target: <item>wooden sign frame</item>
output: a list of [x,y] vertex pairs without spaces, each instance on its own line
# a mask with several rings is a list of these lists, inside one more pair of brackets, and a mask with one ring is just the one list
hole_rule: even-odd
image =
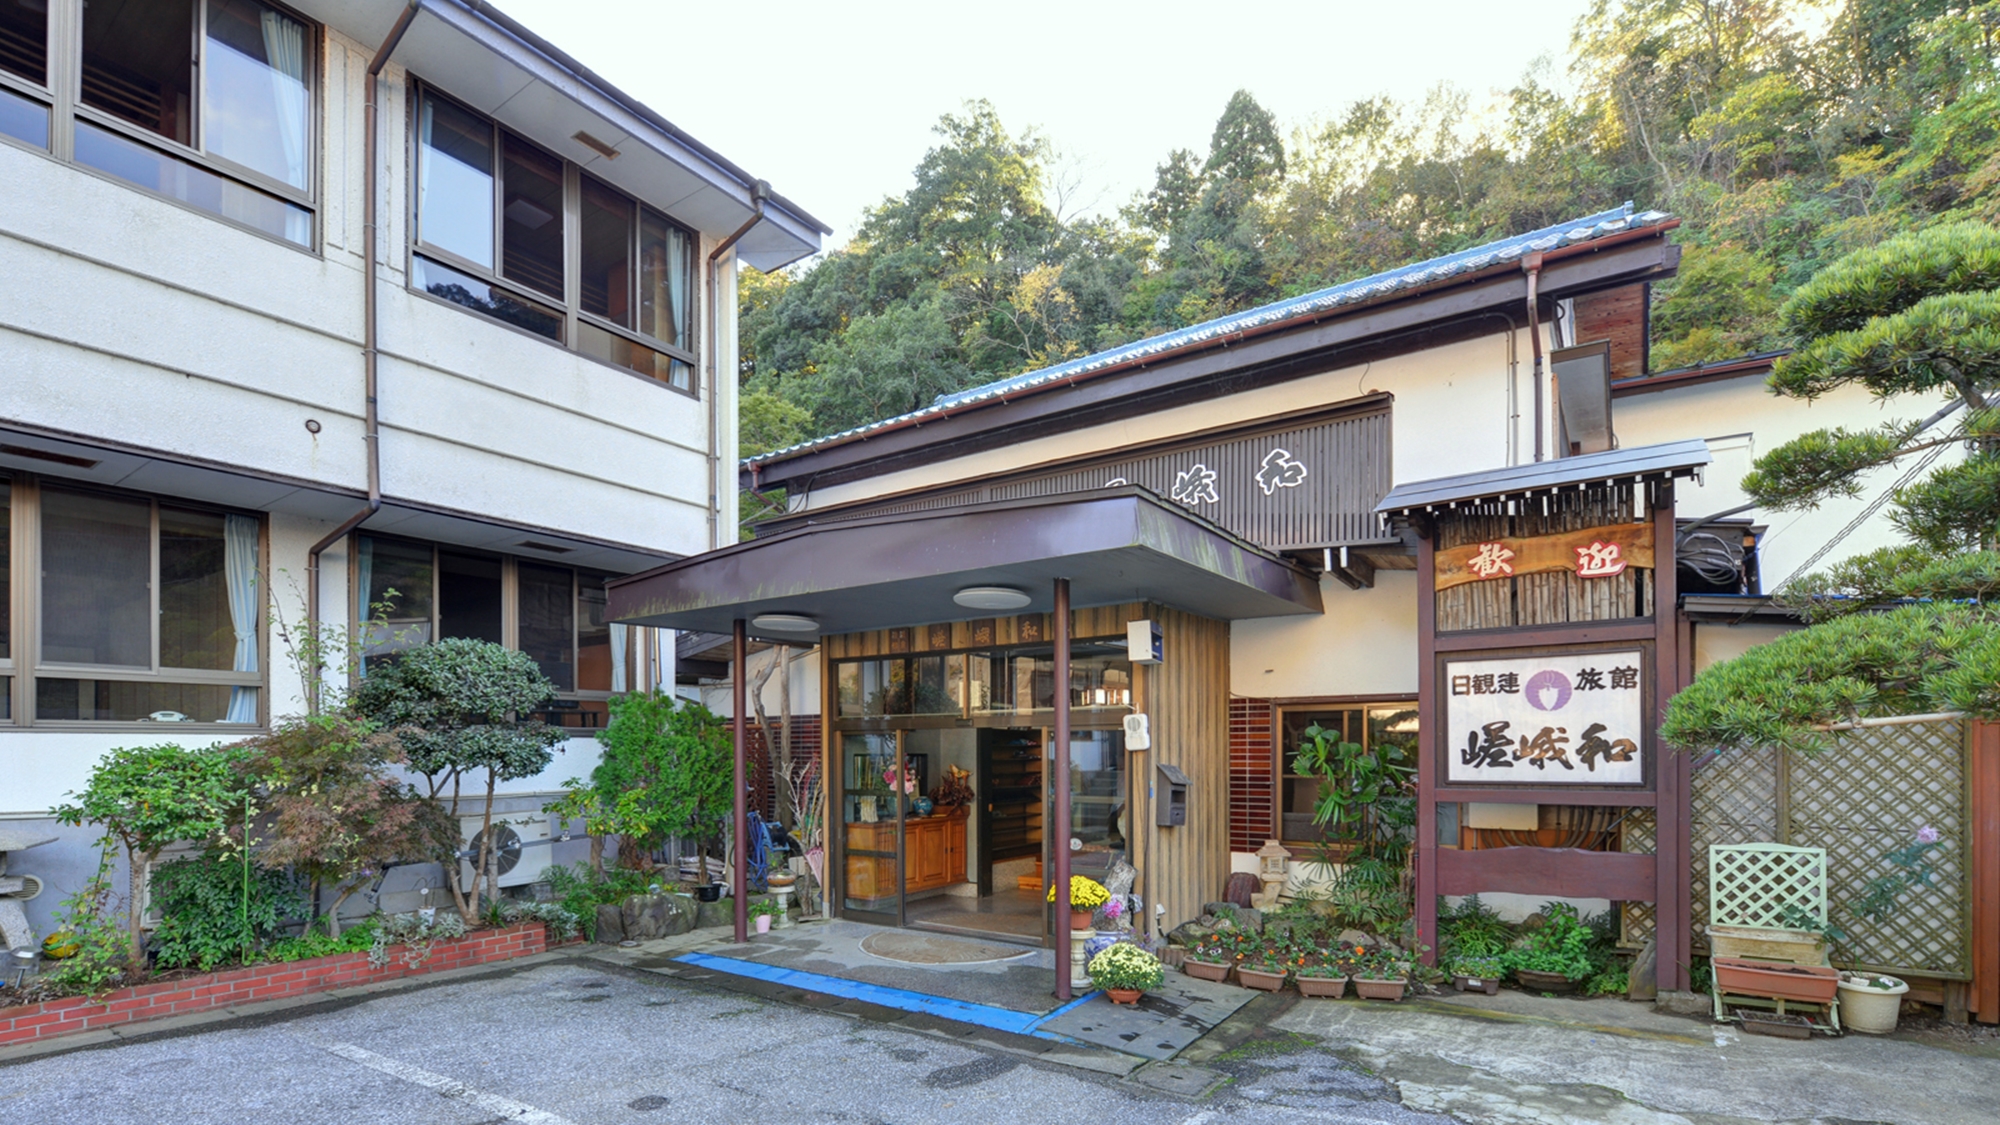
[[[1448,510],[1418,521],[1419,692],[1420,708],[1415,923],[1427,962],[1436,962],[1438,895],[1495,892],[1655,903],[1658,988],[1686,989],[1690,957],[1689,892],[1691,817],[1687,758],[1661,745],[1656,734],[1665,703],[1680,689],[1683,663],[1675,586],[1675,526],[1672,479],[1654,479],[1644,485],[1653,587],[1652,615],[1572,623],[1438,633],[1439,521],[1455,518]],[[1639,786],[1447,784],[1443,755],[1449,751],[1440,686],[1446,659],[1639,648],[1650,656],[1642,680],[1646,691],[1646,780]],[[1438,844],[1438,805],[1471,802],[1653,807],[1657,824],[1655,853],[1594,852],[1575,849],[1513,847],[1467,851]]]

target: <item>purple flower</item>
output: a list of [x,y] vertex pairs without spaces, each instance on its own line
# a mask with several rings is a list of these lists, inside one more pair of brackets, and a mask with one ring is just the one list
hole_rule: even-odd
[[1934,827],[1928,826],[1919,827],[1916,838],[1919,843],[1926,844],[1932,844],[1938,842],[1940,838],[1940,834]]

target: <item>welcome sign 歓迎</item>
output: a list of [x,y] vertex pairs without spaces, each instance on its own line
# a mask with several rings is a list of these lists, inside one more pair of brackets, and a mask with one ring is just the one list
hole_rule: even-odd
[[1445,699],[1445,747],[1448,783],[1505,783],[1529,785],[1639,785],[1644,783],[1644,661],[1637,650],[1446,661],[1440,683]]

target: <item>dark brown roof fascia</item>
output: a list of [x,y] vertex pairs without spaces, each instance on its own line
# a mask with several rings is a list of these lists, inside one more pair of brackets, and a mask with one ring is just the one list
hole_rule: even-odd
[[[1024,392],[1019,398],[966,405],[964,412],[759,464],[757,480],[741,470],[741,486],[761,488],[827,486],[933,463],[1033,438],[1087,427],[1180,404],[1324,372],[1330,363],[1348,364],[1421,349],[1438,341],[1417,334],[1430,331],[1448,336],[1454,324],[1494,312],[1514,312],[1526,299],[1526,278],[1513,265],[1463,282],[1398,300],[1326,315],[1283,332],[1237,344],[1222,343],[1104,376]],[[1547,301],[1590,291],[1670,276],[1679,263],[1679,248],[1658,235],[1576,253],[1546,265],[1541,274],[1541,292]]]
[[1616,398],[1754,376],[1768,375],[1773,368],[1774,359],[1769,356],[1755,359],[1729,362],[1617,381],[1611,384],[1611,395]]

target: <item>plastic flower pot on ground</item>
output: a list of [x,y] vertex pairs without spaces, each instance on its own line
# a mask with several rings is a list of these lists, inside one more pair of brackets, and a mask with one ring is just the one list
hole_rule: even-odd
[[1580,985],[1561,974],[1521,969],[1517,969],[1514,976],[1525,989],[1535,992],[1543,992],[1561,995],[1575,994]]
[[1721,957],[1715,957],[1712,964],[1717,984],[1723,993],[1825,1004],[1835,998],[1840,978],[1838,971],[1830,967],[1799,965]]
[[[1842,1028],[1869,1034],[1888,1034],[1896,1029],[1902,1000],[1909,987],[1902,979],[1882,974],[1848,972],[1841,974],[1837,987]],[[1876,987],[1875,983],[1885,984],[1889,987]]]
[[1225,962],[1207,962],[1189,958],[1183,961],[1182,967],[1185,974],[1198,979],[1220,982],[1226,980],[1232,966]]
[[1470,991],[1483,992],[1488,995],[1496,995],[1499,988],[1499,978],[1490,976],[1482,977],[1474,977],[1462,975],[1454,975],[1454,986],[1457,991],[1464,992]]
[[1281,990],[1287,977],[1285,971],[1272,971],[1253,968],[1247,965],[1238,965],[1237,972],[1239,982],[1244,986],[1251,989],[1275,992]]
[[1143,991],[1136,989],[1123,989],[1114,988],[1104,990],[1114,1004],[1136,1005],[1143,995]]
[[1344,976],[1332,977],[1317,977],[1301,974],[1296,979],[1297,987],[1302,995],[1310,997],[1337,998],[1343,995],[1348,978]]
[[768,934],[772,923],[772,916],[767,915],[758,915],[755,919],[755,932],[759,934]]
[[1407,988],[1407,979],[1380,980],[1355,977],[1354,982],[1357,993],[1362,999],[1392,1001],[1399,1001],[1403,998]]

